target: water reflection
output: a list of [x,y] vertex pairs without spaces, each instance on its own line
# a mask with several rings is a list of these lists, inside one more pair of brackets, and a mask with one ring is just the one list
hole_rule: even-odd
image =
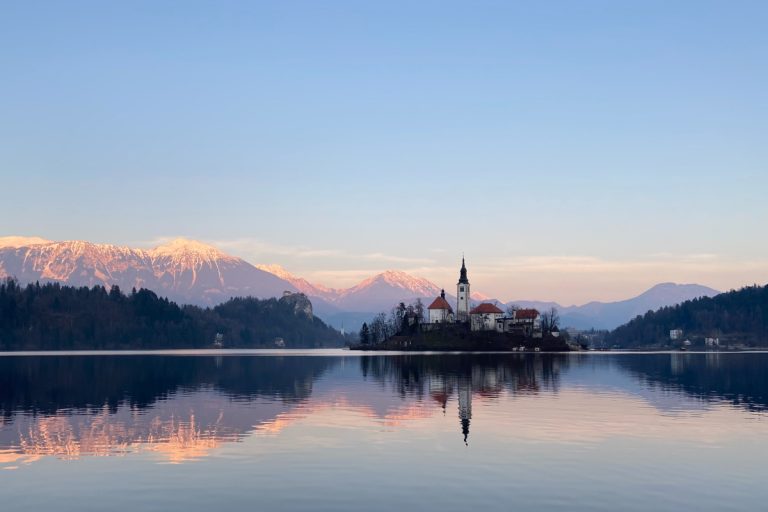
[[[178,463],[200,460],[225,445],[260,435],[277,435],[294,424],[310,422],[313,428],[330,428],[339,433],[354,429],[371,429],[385,432],[409,427],[416,433],[419,424],[434,430],[423,435],[442,438],[441,427],[453,431],[452,439],[464,448],[483,435],[506,443],[510,438],[554,441],[591,439],[612,435],[630,435],[642,428],[645,435],[657,428],[659,436],[669,436],[676,424],[688,429],[693,424],[659,419],[659,415],[695,415],[724,405],[761,417],[768,404],[768,383],[763,375],[768,354],[549,355],[447,354],[443,355],[331,356],[92,356],[0,357],[0,467],[14,468],[48,457],[74,461],[85,456],[121,456],[143,452],[162,462]],[[733,419],[718,416],[721,427]],[[451,427],[441,419],[453,418]],[[712,422],[708,435],[716,431]]]
[[677,352],[663,355],[630,357],[617,357],[615,361],[642,382],[657,389],[679,391],[696,398],[708,401],[726,401],[749,410],[764,411],[768,406],[768,380],[765,373],[768,361],[768,354],[747,354],[710,352],[706,353],[691,353]]
[[360,361],[361,373],[364,378],[370,377],[381,382],[404,400],[411,398],[421,401],[427,393],[444,411],[450,399],[455,395],[463,440],[467,445],[472,415],[472,398],[474,394],[487,399],[498,399],[504,391],[514,394],[535,394],[542,390],[556,392],[559,388],[559,376],[562,369],[567,367],[571,359],[567,355],[558,354],[539,357],[520,355],[476,354],[469,356],[452,354],[448,355],[381,357],[362,357]]

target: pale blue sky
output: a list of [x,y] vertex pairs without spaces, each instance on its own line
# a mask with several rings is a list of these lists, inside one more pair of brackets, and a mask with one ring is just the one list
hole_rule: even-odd
[[373,271],[398,267],[452,288],[461,251],[466,251],[476,289],[501,298],[557,299],[566,302],[627,297],[658,281],[698,282],[723,289],[768,280],[768,205],[768,1],[550,2],[35,2],[0,2],[0,169],[4,199],[0,203],[0,233],[140,245],[178,234],[212,242],[255,263],[282,263],[290,270],[329,285],[346,285]]

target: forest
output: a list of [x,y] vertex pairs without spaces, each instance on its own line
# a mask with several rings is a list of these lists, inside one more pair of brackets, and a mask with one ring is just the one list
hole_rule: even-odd
[[608,335],[608,342],[624,348],[670,346],[675,344],[670,338],[670,330],[679,329],[683,331],[683,338],[691,341],[693,345],[704,345],[705,338],[717,338],[721,347],[725,345],[741,345],[749,347],[768,347],[768,286],[759,286],[755,285],[717,295],[709,298],[705,297],[687,301],[677,305],[662,308],[656,311],[650,311],[617,328]]
[[0,283],[0,350],[153,349],[190,348],[210,348],[217,333],[223,334],[223,348],[275,348],[275,338],[282,338],[286,348],[340,347],[344,344],[343,336],[318,318],[297,314],[292,303],[283,299],[234,298],[213,308],[203,308],[187,305],[180,306],[146,289],[133,290],[126,295],[116,285],[107,290],[104,286],[84,287],[63,286],[57,283],[20,285],[12,278]]

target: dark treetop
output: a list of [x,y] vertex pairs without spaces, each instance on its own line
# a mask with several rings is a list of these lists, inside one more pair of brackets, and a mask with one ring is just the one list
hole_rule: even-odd
[[610,333],[609,341],[625,347],[660,346],[669,344],[669,331],[675,329],[682,329],[684,338],[688,339],[695,345],[704,343],[704,338],[719,338],[721,346],[725,344],[742,344],[754,346],[768,346],[768,286],[752,286],[718,295],[710,298],[704,297],[688,301],[639,316]]
[[32,284],[22,288],[12,279],[0,284],[0,350],[139,349],[194,348],[209,348],[218,332],[223,334],[224,347],[274,347],[275,338],[283,338],[286,348],[343,346],[343,336],[319,319],[297,311],[294,302],[284,299],[234,298],[216,307],[203,309],[195,306],[180,306],[144,288],[124,295],[117,286],[108,291],[102,286],[76,288],[57,284]]

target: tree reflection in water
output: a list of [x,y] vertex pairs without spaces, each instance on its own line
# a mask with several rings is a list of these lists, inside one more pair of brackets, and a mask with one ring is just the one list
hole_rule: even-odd
[[[156,451],[171,463],[201,458],[223,442],[233,442],[260,429],[272,431],[298,409],[306,416],[322,408],[346,407],[339,397],[381,415],[399,403],[412,412],[437,405],[445,415],[449,402],[456,400],[458,425],[464,444],[469,444],[474,398],[493,404],[508,397],[534,397],[540,394],[557,395],[562,388],[587,385],[597,389],[605,385],[595,376],[622,375],[612,386],[632,385],[650,390],[672,390],[704,403],[724,401],[751,411],[764,411],[768,405],[768,384],[762,375],[768,361],[767,354],[707,354],[599,355],[533,354],[474,354],[315,356],[182,356],[168,355],[0,357],[0,465],[52,456],[69,459],[90,455],[118,455],[140,451]],[[322,382],[322,393],[315,389]]]

